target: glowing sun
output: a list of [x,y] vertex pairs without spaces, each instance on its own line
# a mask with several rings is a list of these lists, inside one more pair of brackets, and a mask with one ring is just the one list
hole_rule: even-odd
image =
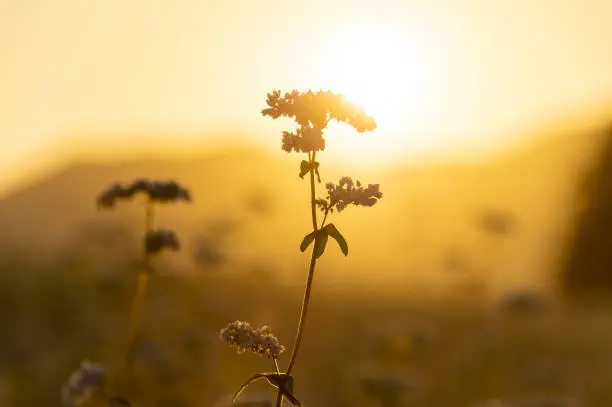
[[[330,35],[321,59],[321,81],[331,90],[343,94],[352,102],[362,107],[377,120],[378,128],[372,137],[362,136],[356,142],[354,134],[349,142],[349,134],[340,134],[341,140],[334,141],[335,136],[330,138],[329,142],[334,144],[339,143],[343,145],[342,149],[350,154],[381,153],[385,156],[392,155],[399,147],[406,147],[406,133],[426,130],[434,117],[433,110],[440,88],[436,84],[435,65],[428,50],[426,41],[395,27],[378,25],[340,28]],[[412,145],[419,140],[410,140]],[[351,151],[346,151],[349,145]]]

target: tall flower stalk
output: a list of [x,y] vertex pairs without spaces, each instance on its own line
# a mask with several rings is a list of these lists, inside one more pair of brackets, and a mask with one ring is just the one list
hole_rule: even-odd
[[99,207],[105,209],[113,209],[119,200],[130,200],[138,194],[144,195],[144,206],[145,232],[143,242],[143,267],[139,272],[136,290],[130,311],[126,348],[124,358],[124,392],[129,393],[132,387],[134,362],[141,331],[141,321],[150,278],[154,274],[153,257],[164,250],[178,250],[180,246],[178,239],[174,232],[166,229],[156,228],[155,223],[155,205],[181,201],[191,202],[190,192],[174,181],[152,181],[145,179],[137,179],[127,186],[117,183],[113,184],[98,197],[97,202]]
[[[133,368],[135,354],[140,333],[143,309],[150,278],[154,270],[149,251],[145,249],[144,254],[144,269],[139,273],[135,295],[131,306],[129,319],[127,348],[124,363],[126,385],[129,389]],[[145,232],[147,236],[154,231],[154,204],[148,195],[144,202],[145,210]]]
[[[278,365],[278,354],[272,355],[275,371],[270,373],[260,373],[253,376],[245,383],[235,395],[234,399],[254,380],[265,378],[277,391],[276,406],[280,407],[285,397],[294,405],[300,405],[294,394],[292,373],[302,343],[317,261],[324,253],[329,236],[336,240],[345,256],[348,255],[348,244],[338,228],[332,223],[325,223],[334,211],[341,212],[349,205],[364,206],[373,206],[382,196],[378,184],[371,184],[364,188],[359,180],[354,182],[350,177],[342,177],[338,184],[329,183],[325,185],[328,194],[323,198],[317,198],[317,183],[322,183],[316,153],[325,149],[324,131],[331,120],[347,123],[361,133],[374,130],[377,123],[360,108],[347,101],[343,96],[329,91],[314,91],[300,92],[295,90],[282,95],[279,90],[268,93],[266,102],[269,108],[262,110],[262,115],[273,118],[286,117],[294,119],[299,126],[295,132],[283,131],[281,148],[288,153],[294,152],[307,154],[307,159],[301,161],[299,177],[303,179],[308,173],[310,184],[310,208],[312,224],[312,231],[303,238],[300,249],[303,253],[312,243],[312,248],[307,279],[295,339],[286,371],[282,373]],[[249,335],[238,335],[234,338],[241,338],[245,347],[249,347]],[[235,346],[227,337],[225,330],[232,328],[230,324],[221,334],[221,338]],[[323,218],[319,226],[317,217],[317,208],[323,212]]]

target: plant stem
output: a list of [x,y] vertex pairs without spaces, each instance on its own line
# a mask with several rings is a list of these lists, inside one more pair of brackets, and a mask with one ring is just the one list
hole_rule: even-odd
[[304,328],[305,320],[308,308],[314,273],[316,261],[315,252],[314,246],[313,248],[308,276],[304,295],[303,299],[301,312],[295,341],[289,364],[286,373],[290,374],[295,364],[296,359],[297,355],[302,339]]
[[[310,179],[311,201],[311,213],[312,217],[313,229],[315,232],[317,229],[317,220],[316,205],[315,198],[316,200],[315,183],[315,174],[314,170],[311,165],[310,172]],[[316,150],[310,158],[311,163],[314,163],[316,160]]]
[[321,230],[324,227],[329,211],[330,210],[326,210],[324,214],[323,220],[322,220],[320,228]]
[[[138,342],[140,333],[142,313],[148,287],[149,280],[153,270],[149,253],[145,249],[144,261],[145,259],[145,269],[139,273],[135,297],[134,297],[130,313],[130,322],[128,330],[128,344],[125,359],[126,391],[130,388],[133,370],[133,365],[135,357],[136,346]],[[146,232],[152,231],[154,227],[154,220],[153,203],[148,199],[145,204],[145,226]]]
[[[315,243],[313,246],[306,286],[304,294],[297,332],[289,364],[286,373],[289,375],[294,367],[296,359],[301,343],[304,330],[305,321],[308,308],[316,261]],[[316,211],[316,204],[315,200],[316,196],[315,187],[314,170],[311,166],[310,173],[311,205],[312,222],[314,231],[318,230]],[[310,158],[311,163],[316,161],[316,152],[313,152]]]

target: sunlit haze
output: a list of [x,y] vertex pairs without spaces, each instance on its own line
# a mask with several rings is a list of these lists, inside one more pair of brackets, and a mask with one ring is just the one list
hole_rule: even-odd
[[9,184],[28,171],[60,158],[45,152],[63,146],[107,150],[144,147],[179,148],[230,142],[278,148],[282,123],[261,118],[266,93],[274,89],[328,89],[343,93],[375,115],[380,126],[374,133],[356,136],[339,126],[330,127],[328,156],[377,166],[417,157],[452,156],[498,148],[527,126],[562,109],[585,106],[612,96],[611,2],[603,0],[497,0],[364,1],[345,0],[298,2],[272,0],[231,2],[115,0],[101,2],[0,0],[0,46],[3,62],[0,66],[0,131],[3,140],[0,170]]
[[0,407],[73,407],[84,406],[213,407],[248,406],[611,407],[612,401],[612,0],[0,0]]

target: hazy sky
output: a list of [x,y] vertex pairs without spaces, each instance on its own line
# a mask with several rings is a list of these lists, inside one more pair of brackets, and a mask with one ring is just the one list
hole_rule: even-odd
[[[276,89],[332,88],[357,97],[359,102],[379,113],[380,128],[375,144],[352,145],[344,138],[336,139],[337,150],[367,152],[439,151],[464,146],[488,145],[503,133],[560,107],[589,103],[612,95],[612,1],[606,0],[308,0],[206,0],[0,0],[0,134],[2,138],[0,174],[7,174],[34,151],[70,140],[83,144],[125,145],[126,133],[243,130],[255,135],[250,142],[278,145],[282,124],[260,116],[268,90]],[[199,141],[184,135],[171,140],[172,145]]]

